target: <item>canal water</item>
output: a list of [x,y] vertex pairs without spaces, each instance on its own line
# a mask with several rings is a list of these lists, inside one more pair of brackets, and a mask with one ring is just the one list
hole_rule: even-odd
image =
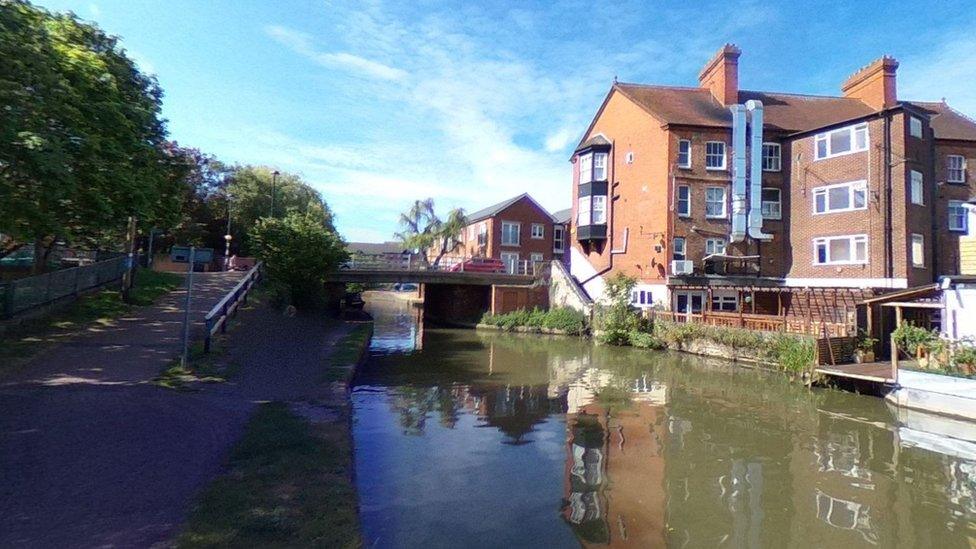
[[893,411],[880,399],[833,390],[806,390],[782,378],[686,355],[621,348],[598,347],[574,338],[549,338],[423,327],[415,310],[402,301],[382,297],[367,304],[376,321],[369,361],[359,372],[353,394],[356,473],[366,547],[869,547],[970,547],[976,543],[976,444],[965,440],[973,426],[931,416]]

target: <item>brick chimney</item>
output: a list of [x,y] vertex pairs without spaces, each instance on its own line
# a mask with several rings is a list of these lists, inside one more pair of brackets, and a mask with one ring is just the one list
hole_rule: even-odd
[[877,110],[894,106],[897,102],[896,83],[896,71],[899,65],[897,60],[889,56],[885,56],[863,67],[848,78],[841,87],[844,96],[858,99]]
[[708,89],[716,100],[725,105],[730,105],[738,103],[738,59],[741,54],[741,50],[733,44],[725,44],[704,67],[699,75],[699,87]]

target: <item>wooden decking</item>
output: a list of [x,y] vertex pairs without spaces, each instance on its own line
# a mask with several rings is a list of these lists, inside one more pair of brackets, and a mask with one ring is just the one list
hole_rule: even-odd
[[897,380],[892,378],[892,366],[890,362],[870,362],[872,363],[831,365],[833,366],[822,366],[814,370],[820,374],[829,377],[861,380],[890,385],[896,384]]

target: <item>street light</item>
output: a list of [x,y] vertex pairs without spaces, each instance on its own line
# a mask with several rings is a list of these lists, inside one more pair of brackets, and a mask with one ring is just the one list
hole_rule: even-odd
[[274,207],[276,192],[276,182],[277,178],[280,174],[280,172],[276,170],[272,172],[272,184],[271,207],[271,217],[274,218]]

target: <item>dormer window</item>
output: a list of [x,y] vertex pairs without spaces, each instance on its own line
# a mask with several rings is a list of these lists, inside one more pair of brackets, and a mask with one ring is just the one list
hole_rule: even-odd
[[584,154],[579,157],[579,181],[581,184],[596,181],[607,181],[607,167],[608,153],[604,152],[593,152]]

